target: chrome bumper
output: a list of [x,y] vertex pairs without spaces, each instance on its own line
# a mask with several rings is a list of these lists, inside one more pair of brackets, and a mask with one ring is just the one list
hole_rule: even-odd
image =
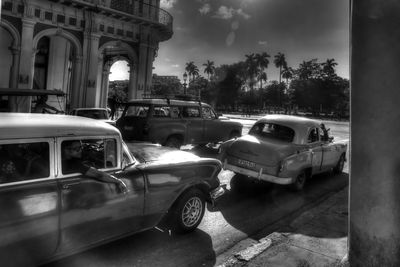
[[294,179],[291,177],[279,177],[271,175],[265,174],[263,173],[263,169],[261,168],[259,172],[243,168],[233,165],[227,163],[226,159],[223,164],[223,169],[232,171],[236,173],[242,174],[256,179],[265,181],[273,183],[285,185],[294,183]]
[[216,203],[216,200],[220,197],[225,193],[225,189],[222,187],[220,186],[216,188],[210,192],[210,198],[212,206],[214,207]]

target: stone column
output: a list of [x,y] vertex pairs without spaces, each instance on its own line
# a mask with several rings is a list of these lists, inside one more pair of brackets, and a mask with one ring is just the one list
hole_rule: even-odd
[[145,90],[147,77],[146,77],[148,69],[147,65],[148,63],[147,57],[148,53],[148,45],[145,43],[140,43],[139,52],[138,72],[137,83],[137,97],[141,99],[143,94],[147,93]]
[[[33,37],[35,22],[29,19],[23,18],[22,21],[21,47],[18,82],[18,88],[25,89],[32,89],[33,81],[34,68],[33,67],[34,63],[35,51],[33,51]],[[31,112],[31,97],[10,97],[10,105],[11,111],[16,112]]]
[[112,66],[111,62],[107,62],[104,66],[102,70],[101,92],[101,96],[100,107],[107,107],[108,92],[109,84],[109,79],[111,64]]
[[83,90],[84,88],[83,97],[83,107],[96,107],[97,92],[99,91],[97,87],[101,85],[97,83],[98,60],[99,54],[99,43],[100,35],[86,32],[84,35],[84,41],[83,48],[84,46],[84,51],[88,51],[88,53],[84,55],[84,60],[85,70],[84,81]]
[[20,47],[11,47],[10,49],[12,53],[12,64],[10,74],[9,88],[17,88],[18,86],[18,79],[20,59],[20,53],[21,51]]
[[129,75],[128,94],[128,100],[133,99],[141,98],[142,96],[141,94],[139,97],[138,93],[137,86],[137,73],[138,73],[134,63],[130,61],[129,66]]
[[72,83],[71,81],[72,86],[69,90],[67,97],[68,97],[70,102],[69,101],[70,111],[74,108],[82,107],[83,105],[83,92],[82,77],[82,73],[83,57],[80,55],[75,57],[72,66]]
[[400,33],[399,29],[400,21],[400,0],[387,1],[375,0],[353,0],[351,24],[351,158],[349,248],[349,261],[351,266],[400,266],[400,136],[400,105],[399,73],[400,67]]

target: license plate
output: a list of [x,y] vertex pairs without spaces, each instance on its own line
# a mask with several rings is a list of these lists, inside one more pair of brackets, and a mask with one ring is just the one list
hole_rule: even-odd
[[250,168],[255,168],[256,166],[257,165],[253,162],[248,161],[246,160],[238,159],[238,164],[245,167]]

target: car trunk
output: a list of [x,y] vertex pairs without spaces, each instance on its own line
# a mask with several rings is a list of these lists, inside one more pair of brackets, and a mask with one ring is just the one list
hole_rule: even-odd
[[293,144],[281,141],[268,138],[258,137],[251,135],[246,135],[234,141],[228,150],[228,155],[237,158],[246,160],[260,165],[272,167],[279,165],[282,159],[296,152],[296,148]]

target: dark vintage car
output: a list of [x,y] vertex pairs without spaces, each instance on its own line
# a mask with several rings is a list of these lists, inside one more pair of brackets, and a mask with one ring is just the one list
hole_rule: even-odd
[[117,126],[121,132],[124,140],[130,140],[147,141],[164,145],[178,148],[182,145],[189,144],[201,144],[216,143],[225,141],[231,138],[241,136],[242,130],[242,124],[232,121],[227,118],[221,117],[214,111],[210,105],[197,101],[192,101],[165,99],[150,99],[136,99],[129,101],[126,105],[121,117],[117,121]]
[[[109,124],[96,120],[74,116],[38,114],[9,113],[0,115],[0,266],[29,266],[39,264],[80,251],[84,249],[154,227],[162,221],[166,228],[179,233],[185,233],[195,230],[204,215],[205,202],[211,202],[224,193],[217,176],[221,169],[221,164],[217,159],[201,158],[186,152],[170,148],[122,142],[119,130]],[[80,145],[73,150],[81,152],[82,161],[91,166],[114,175],[126,184],[128,192],[124,193],[114,184],[102,182],[78,173],[68,173],[63,170],[64,155],[61,151],[65,144],[72,141]]]
[[244,181],[249,179],[279,184],[289,184],[296,190],[301,190],[304,186],[306,179],[315,174],[332,170],[337,173],[342,172],[346,158],[347,143],[343,142],[335,142],[329,135],[328,131],[320,121],[295,116],[281,115],[267,115],[259,120],[253,125],[248,134],[239,138],[230,140],[224,143],[220,147],[220,158],[223,163],[223,168],[234,172],[238,174],[231,182],[232,187],[238,189],[245,184]]

